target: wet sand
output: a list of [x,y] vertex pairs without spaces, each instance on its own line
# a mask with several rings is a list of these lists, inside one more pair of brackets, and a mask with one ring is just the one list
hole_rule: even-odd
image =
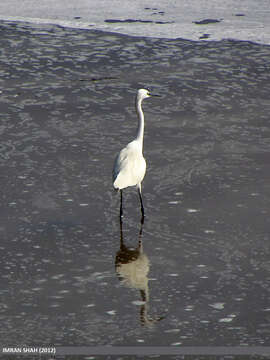
[[[20,344],[66,346],[96,345],[233,346],[244,345],[269,346],[270,291],[269,234],[270,186],[270,128],[269,121],[270,99],[270,47],[252,43],[226,40],[218,42],[194,42],[181,39],[171,40],[138,38],[94,31],[72,30],[51,26],[33,27],[29,25],[1,22],[1,37],[0,70],[1,164],[0,272],[1,276],[0,337],[3,344]],[[122,236],[118,217],[119,197],[111,188],[111,171],[115,153],[134,136],[137,124],[133,103],[137,88],[146,86],[163,97],[144,101],[146,127],[144,151],[148,166],[143,188],[146,219],[140,236],[140,211],[136,191],[128,188],[124,194],[124,212]],[[122,240],[123,259],[137,270],[138,254],[130,257],[129,247],[137,247],[140,238],[143,245],[143,257],[140,261],[141,284],[135,283],[116,273],[115,262]]]

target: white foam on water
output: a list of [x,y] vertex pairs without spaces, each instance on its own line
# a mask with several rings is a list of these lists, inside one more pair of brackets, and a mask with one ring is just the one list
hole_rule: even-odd
[[[270,26],[269,17],[270,13],[269,0],[262,0],[258,2],[253,0],[184,0],[180,1],[154,0],[140,0],[132,1],[112,0],[78,0],[74,1],[60,0],[28,0],[24,1],[18,0],[0,1],[0,19],[11,21],[20,21],[38,24],[52,24],[70,28],[93,29],[113,32],[136,36],[168,38],[181,38],[193,40],[203,39],[208,40],[234,39],[251,41],[270,45]],[[199,25],[195,22],[204,22]]]

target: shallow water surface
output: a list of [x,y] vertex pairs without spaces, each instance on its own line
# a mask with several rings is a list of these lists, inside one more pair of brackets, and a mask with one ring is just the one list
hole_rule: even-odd
[[[0,267],[1,271],[0,336],[2,343],[10,345],[143,345],[204,346],[269,345],[270,323],[270,260],[269,224],[270,196],[270,128],[269,121],[270,99],[270,47],[237,41],[199,42],[137,38],[97,32],[1,23],[0,111],[1,123],[0,164],[1,168]],[[148,166],[143,188],[146,216],[143,228],[140,223],[140,208],[135,188],[124,191],[124,222],[119,224],[119,195],[112,190],[111,171],[115,153],[134,136],[137,121],[133,109],[134,98],[137,88],[146,86],[163,97],[144,100],[146,126],[144,151]]]

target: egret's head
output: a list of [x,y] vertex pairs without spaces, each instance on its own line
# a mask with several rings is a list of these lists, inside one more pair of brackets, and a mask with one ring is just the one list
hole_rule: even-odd
[[142,100],[151,96],[150,92],[148,91],[150,90],[144,89],[139,89],[137,93],[137,98],[141,100]]
[[154,96],[155,97],[160,97],[160,95],[150,93],[150,91],[146,89],[139,89],[137,93],[137,100],[141,101],[146,98]]

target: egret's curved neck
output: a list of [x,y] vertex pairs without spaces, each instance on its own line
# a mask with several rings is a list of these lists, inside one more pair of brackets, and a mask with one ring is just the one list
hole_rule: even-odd
[[135,104],[136,110],[138,117],[138,124],[136,140],[140,142],[142,148],[143,146],[144,126],[144,115],[142,109],[142,99],[140,99],[136,98],[136,100]]

